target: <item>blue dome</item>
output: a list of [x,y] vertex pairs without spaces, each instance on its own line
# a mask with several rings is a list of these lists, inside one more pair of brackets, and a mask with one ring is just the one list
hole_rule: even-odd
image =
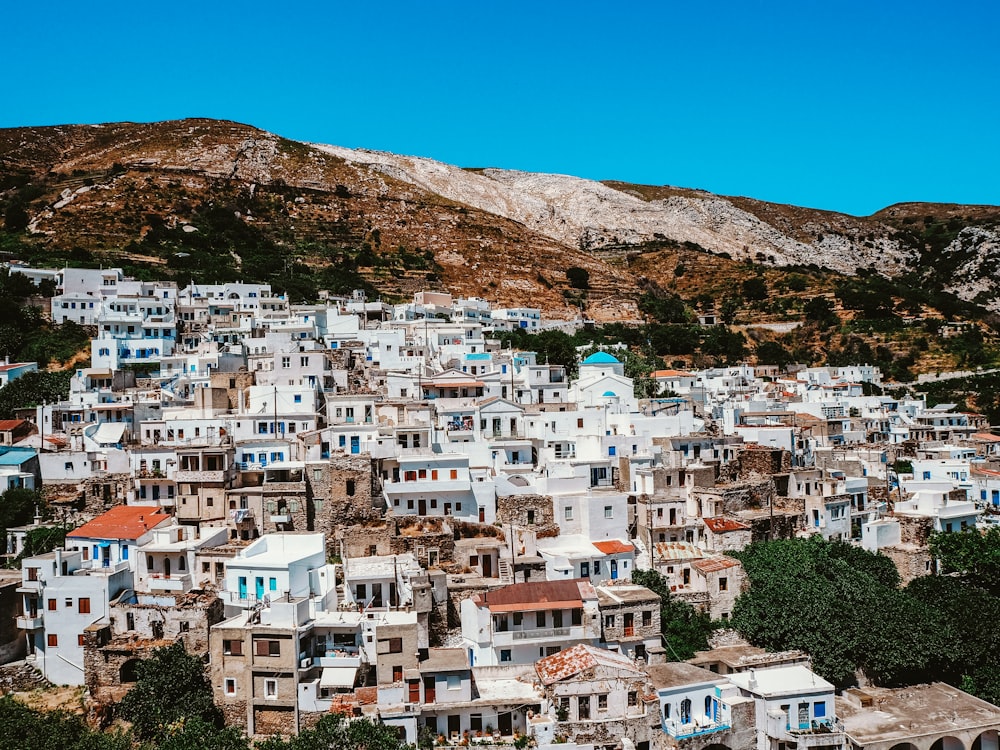
[[608,390],[610,391],[605,391],[602,395],[602,397],[612,397],[617,398],[617,394],[615,392]]
[[595,364],[620,364],[620,361],[613,356],[605,352],[596,352],[585,359],[582,363],[586,365]]

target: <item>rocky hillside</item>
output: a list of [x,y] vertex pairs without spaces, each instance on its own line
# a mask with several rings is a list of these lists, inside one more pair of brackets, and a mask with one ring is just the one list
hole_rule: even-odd
[[[1000,207],[899,204],[866,218],[669,187],[654,187],[496,169],[465,169],[419,158],[291,141],[245,125],[204,119],[147,124],[116,124],[0,130],[0,203],[5,208],[1,250],[33,260],[117,262],[133,271],[212,279],[261,277],[306,298],[318,285],[342,292],[362,283],[389,295],[405,295],[421,287],[441,287],[507,304],[529,304],[564,313],[583,306],[593,318],[609,320],[637,317],[635,304],[644,290],[669,287],[682,250],[740,263],[744,273],[763,274],[762,267],[813,267],[852,275],[862,269],[947,291],[998,312],[1000,291],[993,269],[1000,250]],[[572,282],[566,270],[585,269],[586,283]],[[639,268],[628,262],[631,252],[647,253]]]

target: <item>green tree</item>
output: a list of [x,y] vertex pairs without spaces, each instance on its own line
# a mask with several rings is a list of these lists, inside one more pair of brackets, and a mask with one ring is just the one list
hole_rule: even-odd
[[826,297],[820,296],[814,296],[803,306],[803,313],[807,321],[813,322],[821,329],[827,329],[837,324],[838,320],[832,303]]
[[744,299],[752,301],[758,301],[767,299],[769,292],[766,280],[762,277],[757,276],[744,280],[741,285],[741,294]]
[[963,581],[991,592],[995,595],[1000,595],[1000,530],[995,526],[983,533],[974,528],[955,533],[933,532],[929,540],[929,548],[932,555],[937,559],[942,573],[958,575]]
[[58,372],[28,372],[0,389],[0,419],[14,419],[16,409],[36,406],[44,402],[53,403],[68,398],[69,383],[73,373],[66,371]]
[[151,658],[143,660],[137,665],[137,681],[118,706],[120,716],[131,722],[137,735],[143,739],[163,738],[170,726],[180,721],[198,720],[212,726],[221,726],[222,717],[212,698],[212,690],[201,659],[187,653],[180,642],[156,649]]
[[37,509],[45,508],[45,504],[39,491],[26,488],[10,488],[0,496],[0,534],[5,536],[8,528],[24,525],[31,521]]

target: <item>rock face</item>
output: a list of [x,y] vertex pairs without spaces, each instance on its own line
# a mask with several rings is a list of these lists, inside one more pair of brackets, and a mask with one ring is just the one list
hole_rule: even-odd
[[[893,276],[906,274],[1000,310],[1000,295],[991,269],[996,255],[1000,207],[899,204],[866,218],[665,186],[657,187],[497,169],[465,169],[422,158],[296,142],[235,122],[187,120],[146,124],[127,123],[0,130],[0,202],[7,232],[33,244],[67,252],[75,247],[100,254],[102,260],[170,265],[162,237],[176,231],[195,245],[207,228],[197,220],[211,207],[219,207],[293,258],[321,270],[334,250],[368,247],[377,253],[405,252],[433,258],[433,271],[368,274],[383,291],[404,295],[428,285],[506,305],[531,305],[568,316],[583,306],[592,317],[619,319],[635,317],[634,301],[646,281],[615,261],[615,252],[652,245],[681,247],[772,266],[815,265],[850,274],[862,268]],[[582,296],[570,287],[564,271],[574,265],[589,271],[591,290]],[[256,260],[234,249],[233,267],[253,276]],[[148,249],[150,237],[159,237],[159,255]]]

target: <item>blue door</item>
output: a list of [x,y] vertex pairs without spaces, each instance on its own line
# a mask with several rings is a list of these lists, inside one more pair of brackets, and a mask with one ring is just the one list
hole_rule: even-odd
[[612,558],[610,562],[610,574],[612,580],[618,580],[618,564],[616,559]]
[[255,595],[258,600],[262,600],[264,595],[264,581],[263,577],[255,577]]
[[238,580],[238,594],[240,599],[247,599],[247,581],[246,577],[241,576]]
[[359,436],[351,436],[351,453],[356,454],[360,453],[360,441]]

